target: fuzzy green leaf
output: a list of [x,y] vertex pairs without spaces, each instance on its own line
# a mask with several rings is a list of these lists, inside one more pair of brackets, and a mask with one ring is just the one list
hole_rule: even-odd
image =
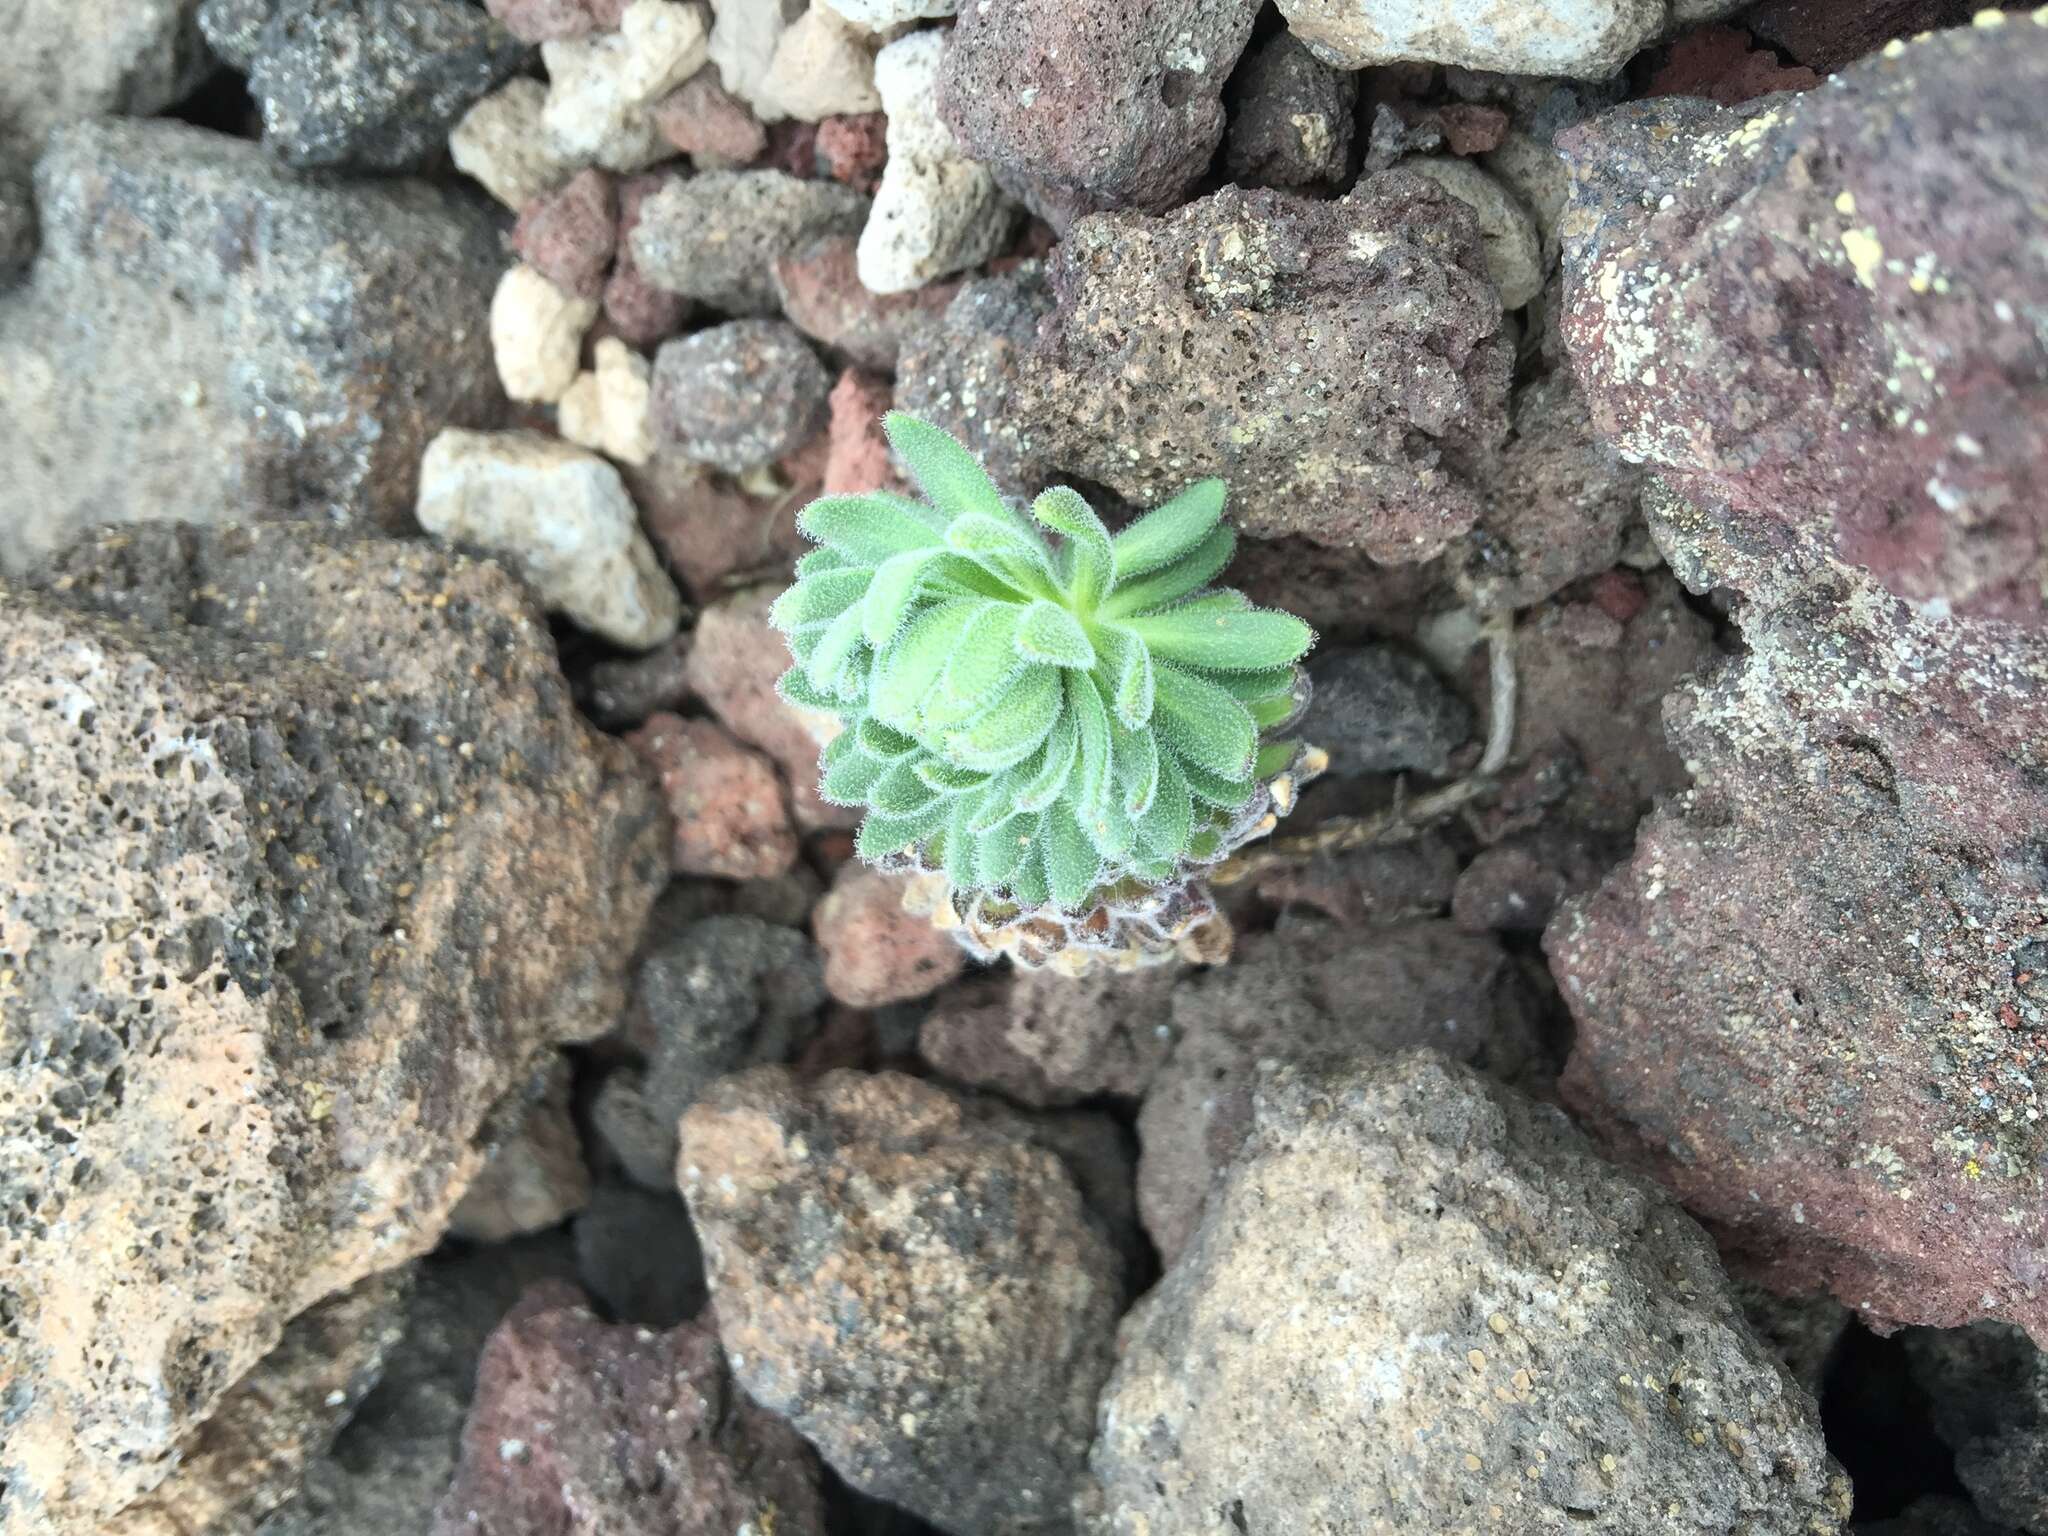
[[1078,728],[1072,711],[1063,709],[1040,750],[1025,764],[1026,776],[1017,786],[1014,803],[1019,811],[1043,810],[1061,796],[1071,776],[1079,746]]
[[984,512],[1001,517],[1006,514],[1001,496],[975,456],[943,430],[914,416],[892,410],[883,419],[884,433],[914,480],[937,508],[952,518],[971,512]]
[[[890,766],[886,763],[857,750],[848,750],[834,759],[828,759],[819,790],[820,796],[830,804],[845,806],[866,805],[869,792]],[[833,742],[852,739],[844,735]]]
[[1072,600],[1081,612],[1091,612],[1112,589],[1116,574],[1111,539],[1099,516],[1078,493],[1066,487],[1055,487],[1042,492],[1032,504],[1031,514],[1040,524],[1060,534],[1066,540],[1066,575]]
[[1249,801],[1257,788],[1256,781],[1249,777],[1234,780],[1221,777],[1199,767],[1174,753],[1195,798],[1203,803],[1224,811],[1237,811]]
[[949,806],[945,800],[934,799],[921,811],[912,815],[897,817],[871,813],[862,821],[856,840],[856,851],[859,857],[871,862],[905,850],[933,835],[944,825]]
[[1129,857],[1137,842],[1135,827],[1118,794],[1111,793],[1104,796],[1099,804],[1091,810],[1077,807],[1077,814],[1082,820],[1084,829],[1106,863],[1113,867]]
[[1097,884],[1101,863],[1095,846],[1079,824],[1070,806],[1064,800],[1053,805],[1044,815],[1042,853],[1050,897],[1061,907],[1070,910],[1078,909]]
[[1150,806],[1144,814],[1135,818],[1137,832],[1145,845],[1161,856],[1176,857],[1185,849],[1192,830],[1193,810],[1190,789],[1173,753],[1160,755],[1158,787]]
[[1029,602],[1032,598],[1024,589],[1006,580],[997,572],[967,556],[946,549],[933,554],[925,574],[926,590],[949,596],[978,596],[1019,604]]
[[899,760],[885,771],[869,789],[867,802],[875,811],[888,816],[906,816],[920,813],[940,795],[918,772],[915,758]]
[[1014,643],[1017,653],[1027,660],[1056,667],[1085,669],[1095,665],[1096,653],[1079,621],[1066,609],[1050,602],[1038,601],[1024,610],[1016,630]]
[[873,756],[886,760],[892,760],[918,750],[915,739],[891,728],[870,716],[862,718],[853,730],[862,750]]
[[971,513],[955,519],[945,534],[949,549],[991,570],[1009,585],[1032,597],[1049,597],[1057,591],[1050,552],[1033,532],[1005,516]]
[[798,515],[798,529],[814,541],[827,545],[864,564],[878,564],[897,553],[936,546],[942,541],[933,526],[902,499],[879,494],[822,497],[808,504]]
[[1264,670],[1289,664],[1304,654],[1314,642],[1314,632],[1295,615],[1269,610],[1224,612],[1204,607],[1191,611],[1184,607],[1122,620],[1122,627],[1141,638],[1156,658],[1206,669],[1235,672]]
[[826,547],[811,550],[797,559],[794,566],[795,579],[799,580],[829,571],[849,568],[853,563],[839,551]]
[[978,836],[1020,814],[1015,802],[1016,789],[1033,765],[1032,759],[1017,765],[989,777],[987,785],[975,798],[975,809],[969,829]]
[[1062,698],[1058,671],[1035,666],[1024,671],[972,722],[942,734],[942,754],[956,765],[987,772],[1000,771],[1030,756],[1044,740],[1059,716]]
[[982,605],[959,639],[939,678],[939,696],[946,705],[959,707],[958,720],[967,718],[987,704],[1024,665],[1015,648],[1014,639],[1023,610],[1013,604],[992,602]]
[[1248,703],[1278,694],[1293,697],[1305,683],[1301,668],[1289,665],[1253,671],[1231,671],[1212,676],[1211,680],[1241,701]]
[[1036,816],[1025,817],[1011,815],[976,835],[977,860],[982,877],[998,887],[1007,882],[1036,840],[1040,818]]
[[806,675],[822,690],[836,690],[843,672],[863,643],[862,614],[859,605],[845,609],[825,628],[805,662]]
[[923,609],[878,655],[870,691],[870,708],[882,722],[915,735],[919,707],[957,647],[960,637],[983,605],[962,600]]
[[860,604],[861,624],[868,643],[879,650],[895,633],[908,614],[934,551],[919,549],[892,556],[877,568]]
[[1098,630],[1098,653],[1102,661],[1095,674],[1115,717],[1132,730],[1142,729],[1149,721],[1154,707],[1155,682],[1152,662],[1148,651],[1137,637],[1116,627]]
[[1129,731],[1113,726],[1113,769],[1124,810],[1132,817],[1141,817],[1150,808],[1158,786],[1160,753],[1157,739],[1151,730]]
[[1133,615],[1149,613],[1199,591],[1224,570],[1234,554],[1236,534],[1224,524],[1215,528],[1198,546],[1181,559],[1137,579],[1120,583],[1117,590],[1103,607],[1104,617],[1121,620]]
[[1254,763],[1253,778],[1263,782],[1292,768],[1302,749],[1302,743],[1297,740],[1284,740],[1265,744],[1260,747]]
[[966,796],[955,800],[946,828],[941,866],[948,882],[956,889],[973,889],[978,879],[978,840],[967,832],[966,826],[971,810],[971,802]]
[[1243,779],[1249,774],[1257,736],[1253,719],[1246,707],[1217,684],[1170,664],[1162,663],[1156,668],[1158,727],[1160,736],[1187,761],[1227,779]]
[[1067,711],[1075,718],[1078,741],[1078,758],[1072,793],[1080,816],[1085,821],[1102,800],[1110,781],[1110,715],[1092,676],[1069,673],[1065,675]]
[[827,623],[862,598],[873,573],[863,566],[830,571],[801,580],[780,595],[770,609],[770,622],[785,634],[790,634],[809,625]]
[[[1029,843],[1009,875],[1009,883],[1014,899],[1025,907],[1043,906],[1049,895],[1043,852],[1045,839],[1042,818],[1038,818],[1038,827],[1029,834]],[[1010,826],[1030,825],[1034,818],[1024,818]]]
[[1175,561],[1200,545],[1220,521],[1224,508],[1226,486],[1220,479],[1207,479],[1194,483],[1151,512],[1139,518],[1117,535],[1113,543],[1116,578],[1120,582]]
[[1191,613],[1226,613],[1250,611],[1254,606],[1244,594],[1232,588],[1219,588],[1209,590],[1176,604],[1170,611],[1176,614]]
[[841,708],[841,701],[828,692],[817,688],[799,667],[792,667],[779,678],[776,689],[780,697],[797,709],[818,713],[837,714]]
[[956,767],[920,753],[915,760],[914,769],[920,778],[937,792],[947,794],[965,794],[982,789],[989,783],[989,775]]

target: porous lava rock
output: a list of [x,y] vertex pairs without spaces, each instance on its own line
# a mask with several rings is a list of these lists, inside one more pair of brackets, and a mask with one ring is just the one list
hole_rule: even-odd
[[1022,1116],[896,1073],[829,1072],[807,1084],[782,1068],[760,1068],[719,1082],[684,1118],[678,1176],[703,1241],[718,1328],[739,1383],[757,1403],[789,1419],[851,1485],[961,1536],[1019,1536],[1068,1530],[1068,1502],[1081,1475],[1124,1293],[1123,1269],[1106,1224],[1087,1204],[1082,1180]]
[[816,1460],[790,1428],[737,1391],[712,1327],[697,1321],[664,1331],[599,1321],[575,1286],[549,1279],[530,1289],[494,1332],[478,1362],[477,1394],[462,1432],[461,1462],[432,1527],[433,1536],[521,1536],[545,1530],[567,1536],[723,1536],[747,1530],[785,1536],[821,1536],[826,1528]]
[[375,1275],[307,1310],[287,1324],[278,1345],[225,1397],[216,1411],[185,1438],[176,1469],[167,1479],[100,1529],[102,1536],[186,1536],[190,1532],[244,1533],[295,1493],[308,1464],[322,1455],[374,1385],[403,1332],[412,1275],[408,1267]]
[[1656,497],[1656,537],[1691,585],[1733,587],[1746,655],[1668,699],[1665,724],[1693,782],[1640,826],[1632,861],[1552,921],[1545,943],[1578,1032],[1562,1085],[1569,1099],[1618,1153],[1657,1173],[1716,1231],[1731,1262],[1790,1294],[1826,1288],[1878,1327],[2002,1316],[2048,1338],[2048,1219],[2032,1175],[2047,1146],[2038,1085],[2048,1051],[2048,928],[2044,928],[2040,829],[2048,815],[2048,643],[2039,627],[1929,614],[1833,556],[1824,531],[1791,538],[1778,516]]
[[1815,1406],[1747,1326],[1705,1234],[1657,1188],[1604,1163],[1564,1116],[1424,1051],[1321,1068],[1266,1067],[1252,1090],[1248,1131],[1186,1252],[1126,1319],[1091,1461],[1095,1486],[1077,1503],[1078,1525],[1092,1536],[1191,1530],[1398,1532],[1426,1536],[1479,1529],[1628,1536],[1655,1529],[1805,1536],[1841,1531],[1849,1510],[1849,1483],[1826,1454]]
[[1313,1062],[1427,1046],[1511,1083],[1541,1083],[1553,1070],[1541,1043],[1536,1003],[1513,961],[1492,938],[1472,936],[1438,920],[1353,930],[1313,919],[1293,919],[1274,932],[1244,937],[1228,965],[1187,977],[1171,997],[1172,1053],[1149,1083],[1139,1117],[1138,1203],[1147,1232],[1168,1264],[1181,1252],[1198,1225],[1214,1174],[1228,1162],[1249,1125],[1255,1068],[1263,1061]]
[[177,1449],[277,1344],[291,1318],[356,1282],[432,1248],[485,1156],[485,1122],[557,1045],[599,1034],[624,1003],[626,951],[665,873],[666,823],[627,748],[596,737],[575,717],[542,616],[503,570],[418,543],[350,542],[296,527],[201,528],[155,525],[107,534],[66,554],[36,591],[12,592],[0,684],[12,729],[0,751],[0,1225],[8,1263],[0,1287],[17,1387],[0,1476],[9,1486],[8,1531],[92,1532],[171,1473]]
[[494,218],[483,201],[419,182],[307,180],[285,171],[253,144],[173,122],[96,121],[58,131],[36,170],[42,249],[26,283],[0,297],[0,458],[9,464],[13,514],[0,521],[0,570],[17,572],[98,523],[160,519],[213,522],[299,517],[396,531],[410,527],[421,450],[444,426],[491,427],[507,412],[491,356],[487,312],[504,261]]
[[351,1415],[328,1451],[308,1465],[297,1495],[256,1527],[256,1536],[362,1536],[375,1532],[425,1532],[456,1466],[460,1431],[475,1384],[477,1360],[488,1335],[526,1288],[542,1278],[566,1278],[575,1269],[568,1244],[557,1235],[443,1253],[410,1265],[409,1301],[397,1312],[402,1336],[386,1353],[381,1376],[367,1396],[348,1405]]
[[1483,509],[1476,478],[1506,437],[1510,345],[1470,211],[1432,182],[1397,170],[1373,178],[1336,203],[1231,187],[1160,217],[1108,214],[1082,220],[1054,251],[1048,271],[1057,306],[1022,363],[1015,411],[1045,460],[1149,507],[1206,474],[1227,480],[1233,517],[1248,532],[1267,537],[1297,533],[1394,563],[1427,559],[1471,525]]
[[2048,270],[2038,261],[2038,223],[2015,206],[2010,189],[2035,177],[2048,149],[2048,13],[1984,12],[1977,24],[1887,48],[1837,75],[1827,89],[1723,111],[1689,98],[1633,103],[1561,136],[1574,179],[1564,223],[1567,283],[1562,329],[1597,425],[1626,457],[1661,469],[1683,493],[1824,532],[1844,559],[1869,569],[1894,594],[1937,607],[2041,623],[2048,570],[2048,343],[2026,317],[2048,306]]
[[1169,209],[1206,169],[1224,133],[1223,87],[1250,37],[1258,0],[1164,0],[1137,6],[1086,0],[980,0],[963,8],[951,35],[938,85],[940,109],[969,157],[988,166],[1005,188],[1061,230],[1079,214],[1111,208]]

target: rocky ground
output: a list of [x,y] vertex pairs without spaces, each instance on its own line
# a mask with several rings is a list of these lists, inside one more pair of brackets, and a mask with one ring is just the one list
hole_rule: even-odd
[[[2048,1533],[2048,527],[2048,11],[1893,0],[486,0],[16,0],[0,83],[0,1536],[1176,1536]],[[1082,980],[979,967],[852,854],[849,816],[816,796],[816,739],[772,688],[786,657],[767,617],[813,495],[900,485],[878,419],[894,404],[967,440],[1010,494],[1073,482],[1116,522],[1204,474],[1228,481],[1242,587],[1318,626],[1309,734],[1334,767],[1217,885],[1237,938],[1228,962]]]

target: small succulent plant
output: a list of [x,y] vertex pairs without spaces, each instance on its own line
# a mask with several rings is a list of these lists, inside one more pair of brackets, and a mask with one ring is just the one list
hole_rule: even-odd
[[840,722],[822,755],[822,797],[865,810],[856,849],[868,861],[942,875],[949,922],[972,948],[1038,960],[1075,945],[1153,959],[1207,904],[1187,896],[1192,876],[1267,829],[1289,807],[1304,748],[1267,738],[1297,718],[1308,697],[1300,660],[1315,636],[1295,615],[1255,607],[1236,591],[1214,585],[1235,549],[1220,480],[1202,480],[1112,536],[1081,495],[1063,486],[1043,491],[1024,515],[1006,504],[973,455],[934,425],[893,412],[884,430],[928,501],[881,492],[820,498],[800,513],[799,528],[822,547],[804,556],[772,613],[796,660],[780,684],[789,702]]

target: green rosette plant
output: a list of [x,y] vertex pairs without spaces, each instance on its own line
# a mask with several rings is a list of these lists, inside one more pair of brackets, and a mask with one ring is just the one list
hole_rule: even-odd
[[1315,640],[1306,623],[1215,584],[1235,551],[1220,480],[1202,480],[1113,536],[1080,494],[1062,486],[1043,491],[1023,514],[1007,505],[974,456],[941,430],[908,414],[890,413],[884,430],[926,501],[882,492],[819,498],[799,514],[799,529],[821,547],[803,557],[771,614],[795,658],[779,687],[788,702],[840,722],[822,753],[822,798],[864,810],[856,850],[867,861],[943,874],[956,914],[990,920],[1061,915],[1068,926],[1102,908],[1133,910],[1183,888],[1192,875],[1268,828],[1289,805],[1301,744],[1270,739],[1300,714],[1308,689],[1299,661]]

